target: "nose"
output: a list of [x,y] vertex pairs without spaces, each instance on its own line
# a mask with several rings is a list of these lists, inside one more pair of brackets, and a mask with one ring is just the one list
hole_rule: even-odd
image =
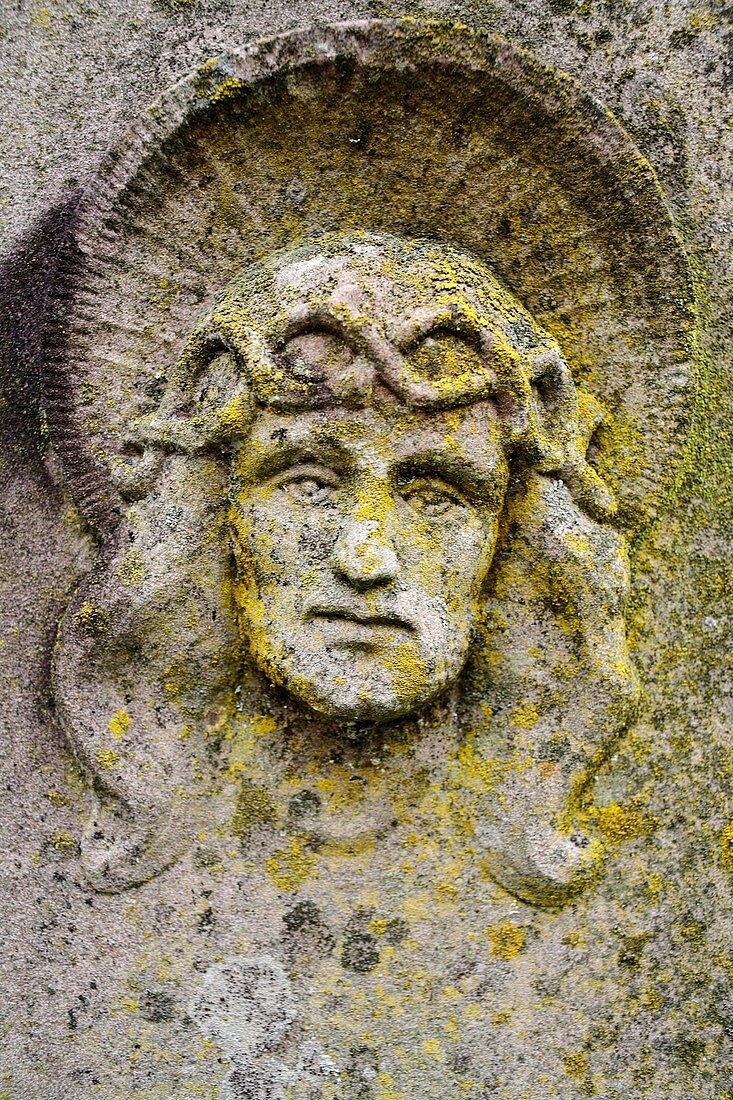
[[343,528],[332,550],[331,563],[336,573],[345,579],[354,587],[361,590],[388,583],[396,577],[399,567],[399,563],[396,553],[387,540],[383,529],[377,521],[366,519],[352,519]]

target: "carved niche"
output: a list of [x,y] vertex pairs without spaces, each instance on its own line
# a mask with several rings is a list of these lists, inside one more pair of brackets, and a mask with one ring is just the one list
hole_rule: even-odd
[[652,171],[611,117],[576,85],[503,42],[448,28],[395,19],[298,32],[212,60],[171,91],[110,154],[79,198],[73,237],[61,262],[46,335],[45,394],[52,437],[75,500],[99,540],[98,565],[75,593],[60,625],[52,675],[57,718],[95,793],[81,855],[89,880],[109,892],[144,882],[187,854],[199,834],[239,836],[264,858],[286,829],[302,883],[322,853],[344,863],[380,849],[395,856],[409,836],[436,834],[490,880],[532,905],[556,908],[589,881],[603,854],[594,799],[594,779],[636,712],[638,686],[627,648],[624,614],[629,585],[628,539],[650,522],[674,475],[656,457],[681,455],[690,382],[694,315],[686,260]]

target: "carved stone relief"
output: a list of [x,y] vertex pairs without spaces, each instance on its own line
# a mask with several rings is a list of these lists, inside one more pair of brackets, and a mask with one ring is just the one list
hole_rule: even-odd
[[[252,903],[307,931],[312,953],[294,979],[286,948],[255,935],[212,964],[191,995],[189,1016],[230,1062],[224,1096],[326,1095],[346,1066],[329,1048],[327,991],[336,971],[368,976],[386,950],[409,935],[404,916],[424,873],[445,888],[434,917],[445,925],[445,960],[480,926],[490,897],[557,912],[602,872],[615,745],[636,719],[639,687],[627,645],[628,547],[670,489],[682,447],[694,352],[694,313],[686,260],[651,171],[614,121],[577,86],[503,43],[407,20],[355,24],[295,34],[209,62],[170,94],[111,155],[80,201],[49,318],[46,391],[50,428],[76,503],[99,538],[98,560],[61,619],[53,663],[54,713],[92,791],[81,856],[87,879],[100,892],[126,891],[191,858],[224,868],[233,847],[244,862]],[[360,877],[374,901],[353,907],[339,953],[322,901]],[[496,928],[496,955],[507,958],[526,932],[511,920]],[[465,893],[450,885],[460,867]]]
[[[202,786],[211,799],[199,743],[231,720],[235,692],[256,677],[261,710],[268,680],[294,699],[276,701],[309,727],[302,758],[323,761],[340,742],[380,754],[376,773],[367,765],[363,809],[330,822],[321,843],[346,833],[354,841],[383,836],[399,812],[389,786],[428,778],[423,745],[432,741],[433,775],[460,802],[480,857],[500,883],[537,902],[556,903],[591,868],[596,845],[580,823],[580,784],[591,782],[593,754],[606,752],[633,708],[636,686],[626,649],[622,615],[628,580],[622,537],[607,523],[615,512],[614,496],[585,458],[589,437],[604,415],[596,401],[580,401],[562,352],[482,263],[445,245],[358,233],[326,234],[246,269],[214,301],[184,345],[157,410],[129,422],[125,445],[140,452],[140,474],[127,474],[128,536],[76,598],[62,628],[55,668],[57,710],[67,734],[104,792],[110,816],[93,820],[84,853],[100,887],[141,880],[176,856],[196,822],[179,797]],[[187,638],[183,594],[192,593],[207,621],[204,651],[214,670],[177,671],[154,611],[175,615],[177,641]],[[553,661],[572,661],[555,618],[575,635],[577,669],[567,673],[582,710],[554,702],[533,663],[551,639]],[[529,647],[536,649],[511,703],[515,729],[501,738],[493,728],[495,673]],[[247,780],[270,774],[262,788],[277,805],[277,765],[254,751]],[[469,704],[457,683],[471,652],[474,698]],[[176,713],[177,675],[197,698]],[[520,603],[524,622],[509,624],[505,616]],[[502,565],[491,568],[503,525]],[[547,754],[552,743],[565,743],[556,763]],[[190,482],[191,466],[203,464],[201,481]],[[105,724],[90,695],[111,712]],[[565,596],[552,608],[553,585]]]

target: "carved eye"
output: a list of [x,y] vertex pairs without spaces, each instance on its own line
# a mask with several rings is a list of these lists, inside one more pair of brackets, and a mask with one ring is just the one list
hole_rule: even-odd
[[332,503],[337,481],[336,475],[329,472],[319,472],[307,471],[283,476],[279,481],[279,488],[293,500],[303,505],[326,505]]
[[451,514],[466,507],[466,503],[457,489],[437,479],[418,478],[400,485],[400,494],[414,509],[431,521],[450,518]]

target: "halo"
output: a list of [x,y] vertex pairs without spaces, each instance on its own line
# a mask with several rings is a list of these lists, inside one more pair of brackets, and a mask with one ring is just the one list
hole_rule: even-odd
[[247,263],[310,236],[353,229],[435,239],[468,250],[488,264],[559,343],[579,390],[591,393],[609,413],[591,443],[590,459],[618,496],[621,522],[632,531],[648,520],[669,488],[682,449],[694,375],[694,295],[686,254],[653,171],[615,119],[574,81],[502,40],[457,27],[404,18],[345,23],[300,30],[211,59],[170,91],[108,155],[79,200],[74,241],[62,259],[46,334],[44,397],[52,436],[78,506],[103,536],[111,535],[124,504],[117,488],[127,468],[144,461],[125,436],[129,420],[154,411],[185,340],[221,288]]

